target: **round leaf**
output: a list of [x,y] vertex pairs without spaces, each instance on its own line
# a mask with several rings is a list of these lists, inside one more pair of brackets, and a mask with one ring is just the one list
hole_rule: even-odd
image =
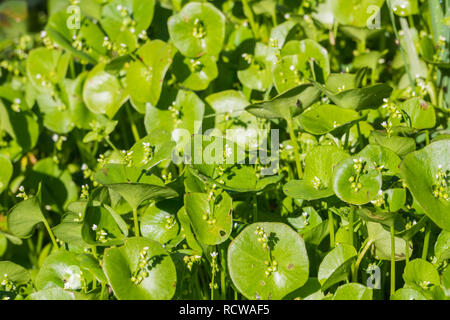
[[[228,249],[228,266],[231,278],[234,284],[241,293],[249,299],[280,299],[304,285],[308,279],[309,269],[309,264],[308,257],[303,239],[294,231],[286,225],[281,223],[256,223],[248,226],[233,240]],[[266,276],[266,271],[268,267],[265,263],[268,258],[268,249],[264,249],[261,242],[257,241],[258,236],[255,232],[257,227],[262,227],[265,233],[269,233],[269,246],[272,256],[277,262],[277,271],[273,272],[268,276]]]

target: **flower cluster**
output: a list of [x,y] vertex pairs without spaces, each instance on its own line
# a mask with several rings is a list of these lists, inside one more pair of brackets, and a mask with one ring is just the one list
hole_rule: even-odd
[[360,181],[360,176],[367,173],[366,164],[366,162],[359,158],[360,159],[353,159],[354,164],[353,165],[354,171],[355,169],[356,174],[351,176],[349,179],[350,184],[351,182],[351,187],[352,189],[355,193],[361,190],[362,186],[362,184]]
[[212,252],[211,255],[212,258],[211,263],[211,271],[212,277],[209,286],[211,290],[216,289],[218,288],[218,284],[215,281],[215,274],[219,271],[219,267],[217,261],[218,252]]
[[145,164],[148,163],[153,156],[154,151],[154,147],[149,144],[151,143],[147,142],[144,142],[142,143],[144,151],[143,161],[141,161]]
[[255,234],[259,235],[258,236],[257,241],[261,243],[262,243],[263,250],[268,248],[268,240],[269,234],[264,232],[264,229],[261,227],[257,226],[256,229]]
[[149,247],[145,247],[140,251],[139,255],[139,259],[137,267],[131,278],[131,281],[137,285],[141,283],[144,279],[148,277],[149,275],[148,267],[151,259],[149,255]]
[[127,167],[131,167],[133,165],[133,161],[132,154],[133,156],[133,151],[129,151],[123,150],[121,152],[123,157],[122,159],[122,163],[126,165]]
[[200,21],[197,17],[194,21],[194,23],[193,36],[197,38],[198,39],[202,39],[206,37],[206,30],[202,21]]
[[14,283],[8,278],[8,274],[4,274],[4,278],[0,284],[0,285],[4,287],[5,291],[12,291],[16,290],[16,287]]
[[188,269],[191,271],[194,263],[199,262],[201,260],[201,256],[197,255],[194,255],[190,256],[186,255],[183,259],[185,263],[186,264]]
[[23,186],[19,186],[18,191],[19,189],[19,193],[15,196],[24,200],[30,199],[29,198],[29,196],[27,195]]
[[176,222],[175,218],[171,215],[166,215],[165,219],[166,219],[165,229],[169,230],[170,229],[174,227],[176,223]]
[[436,184],[433,187],[433,196],[438,199],[443,199],[448,201],[450,198],[449,199],[448,188],[448,178],[447,173],[443,170],[442,169],[442,165],[438,166],[438,171],[435,176],[436,180]]

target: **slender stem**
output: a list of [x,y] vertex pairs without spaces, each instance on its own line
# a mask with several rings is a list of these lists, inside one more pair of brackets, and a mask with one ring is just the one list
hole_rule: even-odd
[[126,109],[127,115],[129,119],[131,125],[131,129],[135,140],[136,142],[140,140],[140,137],[138,132],[137,127],[133,118],[132,114],[128,105],[127,105],[125,109]]
[[330,248],[334,248],[335,246],[335,239],[334,224],[334,220],[333,213],[329,210],[328,209],[328,214],[329,220],[328,225],[329,223],[330,242]]
[[355,266],[353,271],[352,280],[353,282],[357,282],[358,280],[358,270],[361,262],[366,253],[370,247],[372,245],[373,241],[371,238],[370,240],[368,240],[360,253],[355,263]]
[[134,228],[134,232],[136,237],[138,237],[140,236],[139,227],[139,223],[138,219],[137,208],[133,208],[133,212]]
[[255,22],[253,13],[248,3],[248,0],[242,0],[243,10],[245,15],[249,21],[251,29],[252,29],[253,33],[255,38],[259,38],[259,35],[258,28]]
[[104,300],[104,293],[106,288],[106,284],[105,283],[101,283],[101,288],[100,299],[103,300]]
[[427,259],[429,243],[431,231],[430,225],[429,224],[425,226],[426,232],[425,230],[425,235],[423,244],[422,259],[426,260]]
[[105,136],[105,140],[107,143],[113,150],[118,151],[118,150],[111,141],[108,135],[106,138]]
[[425,133],[426,145],[429,145],[430,143],[429,131],[427,130],[425,130]]
[[300,157],[298,143],[295,135],[291,117],[287,119],[288,129],[289,127],[289,133],[292,145],[293,145],[294,153],[295,160],[297,169],[297,175],[300,180],[303,176],[303,172],[300,160]]
[[256,222],[258,221],[258,208],[257,197],[256,192],[253,196],[253,221]]
[[393,223],[390,227],[391,243],[391,281],[390,292],[392,296],[395,292],[395,232],[394,225]]
[[390,15],[390,17],[394,32],[396,38],[398,42],[399,47],[405,67],[406,72],[413,92],[415,92],[415,82],[411,74],[408,62],[403,48],[400,42],[400,38],[397,29],[395,22],[395,19],[392,7],[391,2],[392,1],[388,0],[387,3]]
[[53,232],[52,232],[50,227],[46,219],[44,217],[43,221],[44,225],[47,230],[52,242],[54,246],[58,249],[59,247],[54,236]]
[[409,262],[409,241],[407,240],[405,240],[406,244],[405,249],[405,262],[407,266]]
[[354,242],[353,239],[353,230],[354,218],[354,214],[355,208],[353,207],[350,208],[349,219],[349,241],[352,246]]

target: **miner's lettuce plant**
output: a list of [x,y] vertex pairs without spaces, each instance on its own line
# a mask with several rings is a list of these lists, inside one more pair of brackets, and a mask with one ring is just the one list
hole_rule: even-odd
[[43,1],[6,0],[0,6],[0,300],[167,299],[446,300],[450,299],[450,109],[449,0],[314,0],[292,1],[281,0],[203,1],[171,0],[51,0]]

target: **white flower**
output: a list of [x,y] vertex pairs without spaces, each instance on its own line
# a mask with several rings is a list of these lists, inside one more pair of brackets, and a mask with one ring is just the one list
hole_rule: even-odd
[[93,231],[97,230],[98,226],[95,224],[92,225],[92,230],[95,230]]
[[212,258],[217,257],[218,253],[219,252],[211,252],[211,257],[214,257]]

